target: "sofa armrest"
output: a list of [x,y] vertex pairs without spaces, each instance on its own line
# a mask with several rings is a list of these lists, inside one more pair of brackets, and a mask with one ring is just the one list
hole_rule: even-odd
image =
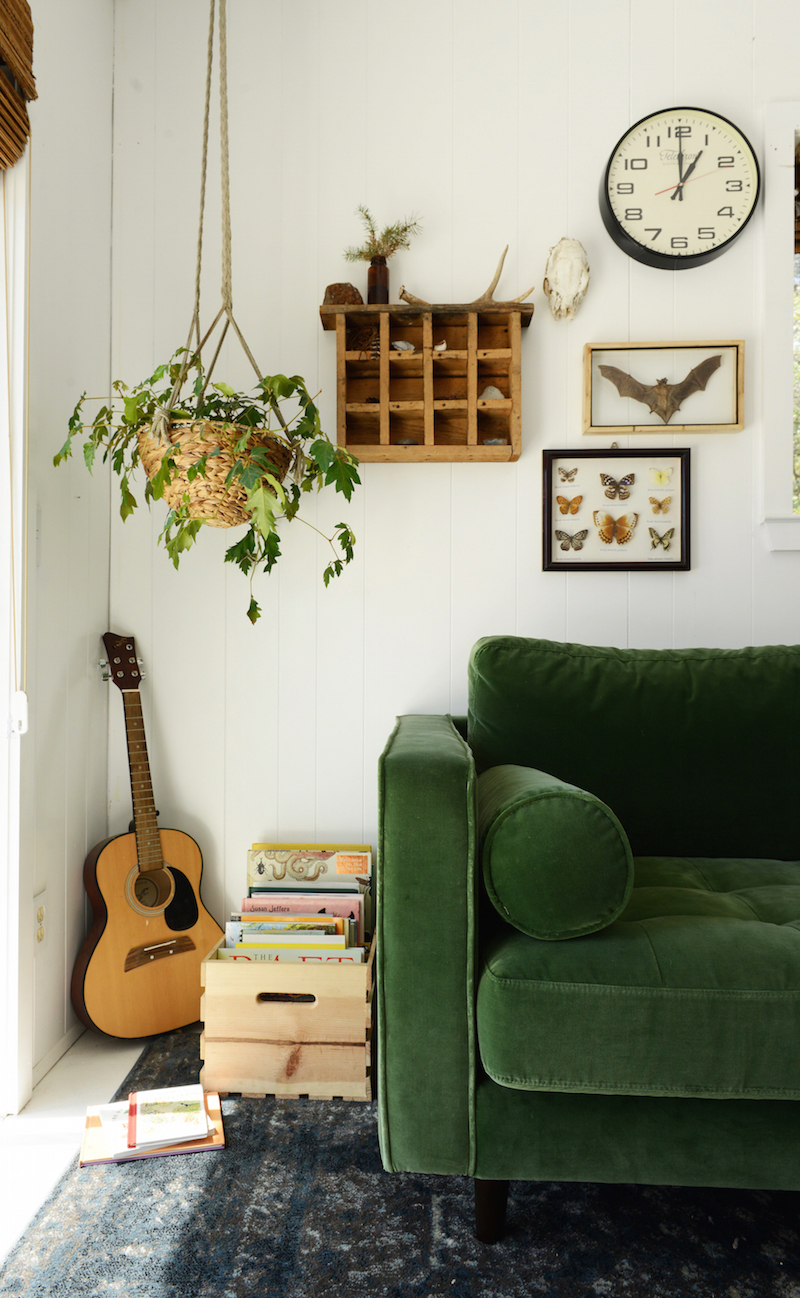
[[471,751],[448,716],[405,716],[400,718],[381,757],[379,769],[379,827],[377,861],[378,1073],[379,1128],[382,1157],[387,1170],[445,1173],[472,1173],[474,1157],[475,1028],[474,1023],[476,843],[476,776]]

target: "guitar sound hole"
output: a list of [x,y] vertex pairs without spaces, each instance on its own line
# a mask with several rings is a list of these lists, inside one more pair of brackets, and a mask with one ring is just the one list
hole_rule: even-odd
[[174,881],[175,889],[174,895],[164,913],[164,918],[169,928],[175,931],[183,931],[192,927],[197,923],[199,916],[198,904],[191,882],[180,870],[170,866],[170,871]]
[[173,885],[172,879],[168,871],[162,868],[154,871],[144,872],[140,871],[134,883],[134,892],[137,902],[143,907],[150,909],[156,909],[164,906],[169,900],[172,893]]

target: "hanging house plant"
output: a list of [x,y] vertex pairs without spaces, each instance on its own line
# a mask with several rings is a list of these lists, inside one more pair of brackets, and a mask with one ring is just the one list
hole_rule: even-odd
[[[333,444],[322,429],[317,409],[301,376],[262,375],[234,317],[232,305],[231,247],[226,50],[226,0],[218,0],[222,229],[222,305],[204,337],[200,337],[200,289],[215,7],[217,0],[210,0],[200,204],[194,307],[187,343],[145,380],[131,388],[120,380],[113,384],[117,399],[102,405],[89,424],[84,419],[85,392],[79,399],[70,420],[67,440],[53,459],[56,466],[71,456],[75,440],[83,438],[84,461],[91,472],[99,453],[119,476],[123,522],[138,505],[131,489],[131,476],[140,464],[146,472],[145,501],[164,499],[169,507],[159,538],[177,569],[182,553],[192,546],[202,526],[245,526],[244,535],[225,551],[225,560],[234,563],[250,578],[249,619],[254,623],[261,613],[253,594],[252,578],[258,567],[269,573],[280,556],[279,523],[296,519],[303,493],[332,487],[349,501],[359,480],[356,460],[345,448]],[[255,371],[257,382],[252,392],[237,392],[225,383],[209,381],[230,325]],[[352,560],[355,539],[349,525],[341,521],[327,537],[333,554],[322,575],[326,585]],[[223,327],[207,372],[201,361],[203,348],[220,321]],[[290,415],[282,413],[288,401]]]
[[[302,495],[329,486],[349,500],[359,480],[356,460],[344,448],[333,445],[321,427],[318,412],[301,377],[278,375],[261,378],[251,393],[236,392],[224,383],[209,384],[198,353],[190,354],[181,348],[172,359],[132,389],[119,380],[113,385],[121,406],[103,404],[89,423],[84,422],[85,392],[80,398],[71,417],[67,439],[53,460],[57,466],[71,455],[76,439],[82,439],[85,464],[91,471],[99,454],[119,476],[121,518],[126,519],[137,506],[130,479],[140,463],[147,476],[144,492],[146,502],[163,499],[169,507],[159,538],[177,569],[182,552],[190,548],[203,526],[224,527],[246,525],[246,532],[225,552],[225,560],[234,563],[251,578],[250,618],[254,623],[261,612],[252,592],[252,577],[259,566],[269,573],[280,556],[279,523],[298,518]],[[355,539],[349,526],[341,521],[328,538],[333,554],[322,575],[326,586],[352,558]],[[190,381],[190,393],[168,409],[168,403],[176,385]],[[280,408],[289,401],[297,408],[288,420]]]

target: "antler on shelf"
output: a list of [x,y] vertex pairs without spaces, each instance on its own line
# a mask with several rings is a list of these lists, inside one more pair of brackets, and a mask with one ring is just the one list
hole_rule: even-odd
[[[534,291],[535,285],[517,297],[499,302],[495,301],[493,294],[501,275],[504,262],[508,249],[507,244],[500,258],[494,277],[485,292],[471,302],[464,305],[478,308],[488,306],[508,306],[522,302]],[[399,294],[400,299],[410,305],[421,307],[430,307],[431,303],[412,294],[402,287]]]

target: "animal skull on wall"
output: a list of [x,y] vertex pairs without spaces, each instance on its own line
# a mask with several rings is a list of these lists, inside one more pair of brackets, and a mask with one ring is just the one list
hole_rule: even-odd
[[589,285],[590,269],[586,253],[579,241],[575,239],[563,238],[549,252],[543,287],[549,301],[551,311],[555,319],[573,319]]

